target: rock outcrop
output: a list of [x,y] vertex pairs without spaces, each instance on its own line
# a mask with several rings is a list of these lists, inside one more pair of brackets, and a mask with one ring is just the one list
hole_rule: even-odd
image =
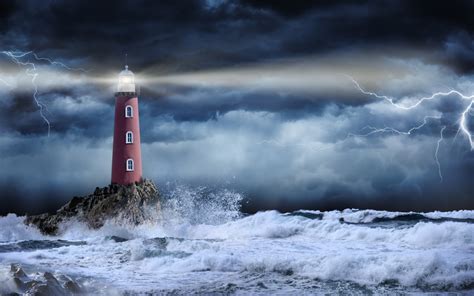
[[[18,291],[25,295],[51,295],[55,296],[83,294],[85,291],[82,290],[78,283],[64,275],[59,276],[61,277],[55,277],[51,272],[45,272],[41,275],[37,274],[32,278],[26,274],[19,264],[11,264],[11,275]],[[9,295],[20,295],[15,292]]]
[[160,213],[160,198],[159,193],[154,183],[149,180],[143,180],[142,182],[129,185],[122,185],[112,184],[107,187],[101,188],[96,188],[93,194],[83,197],[75,197],[53,214],[46,213],[32,216],[28,216],[25,220],[25,224],[37,226],[43,234],[53,235],[57,233],[60,223],[73,218],[85,223],[90,227],[96,229],[102,227],[107,219],[115,219],[129,223],[135,224],[139,224],[151,218],[156,218],[156,215]]

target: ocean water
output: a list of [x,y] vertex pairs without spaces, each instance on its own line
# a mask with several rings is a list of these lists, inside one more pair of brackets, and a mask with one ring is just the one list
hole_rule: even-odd
[[137,227],[118,221],[110,221],[100,230],[91,230],[76,221],[69,221],[62,225],[60,235],[53,237],[43,236],[36,229],[23,224],[23,218],[12,214],[0,218],[0,295],[19,291],[10,272],[10,264],[19,264],[31,278],[39,278],[46,270],[59,278],[66,276],[78,283],[85,293],[93,295],[123,295],[158,294],[187,295],[191,294],[280,295],[343,294],[361,295],[400,294],[474,294],[474,211],[408,213],[353,209],[325,212],[303,210],[290,213],[267,211],[245,216],[239,212],[240,195],[227,190],[209,193],[204,189],[178,187],[169,193],[163,207],[163,212],[155,219]]

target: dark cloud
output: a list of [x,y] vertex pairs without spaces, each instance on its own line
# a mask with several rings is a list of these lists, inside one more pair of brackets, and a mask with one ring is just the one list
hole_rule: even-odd
[[244,5],[248,5],[255,8],[269,10],[278,14],[282,16],[291,18],[298,17],[304,14],[330,10],[338,9],[343,6],[356,4],[366,6],[367,4],[362,1],[332,1],[328,0],[318,1],[294,1],[290,2],[282,0],[271,1],[249,0],[244,0],[239,2]]
[[[304,207],[325,209],[351,207],[407,210],[473,208],[471,180],[474,160],[462,135],[455,139],[459,114],[467,103],[454,96],[422,106],[416,110],[401,114],[361,94],[298,93],[242,88],[162,85],[159,89],[143,87],[141,97],[141,122],[146,175],[162,183],[177,179],[190,184],[232,183],[232,187],[247,194],[249,201],[245,207],[250,211],[267,208],[287,210]],[[371,63],[371,55],[380,55],[410,69],[408,74],[394,76],[393,82],[377,86],[379,90],[398,97],[422,95],[439,88],[460,87],[467,91],[474,90],[469,83],[474,67],[472,1],[451,1],[447,3],[428,1],[259,1],[247,0],[216,1],[42,1],[0,1],[0,50],[33,50],[41,56],[52,57],[71,66],[89,69],[85,76],[101,77],[116,72],[123,66],[125,52],[134,71],[146,73],[175,74],[295,59],[311,56],[330,56],[334,60],[349,61],[352,53],[369,52],[367,61]],[[113,90],[101,85],[83,83],[39,89],[39,98],[47,107],[46,113],[52,124],[52,137],[45,140],[46,126],[32,97],[31,77],[1,54],[1,71],[20,73],[21,91],[2,90],[0,104],[0,150],[3,156],[0,166],[16,168],[0,174],[0,187],[3,191],[0,213],[30,211],[36,212],[58,205],[72,195],[83,194],[108,181],[113,111]],[[425,127],[406,137],[396,138],[393,132],[346,140],[348,133],[362,133],[367,125],[381,128],[390,125],[404,132],[421,123],[425,115],[440,114],[440,120],[430,120]],[[434,159],[434,149],[442,126],[447,126],[445,133],[451,144],[439,147],[445,182],[440,183]],[[71,73],[41,60],[42,68],[54,68],[60,79]],[[430,78],[425,85],[411,71]],[[27,202],[32,199],[40,200],[42,206],[32,206]],[[46,166],[51,173],[42,174]],[[317,150],[327,144],[328,150]]]
[[0,4],[0,32],[3,32],[8,29],[8,23],[9,19],[15,12],[17,8],[17,3],[13,1],[2,1]]
[[65,1],[49,1],[38,7],[35,1],[8,4],[3,10],[5,27],[3,36],[9,49],[25,47],[66,59],[81,59],[82,63],[100,73],[101,69],[120,66],[125,51],[129,53],[131,64],[140,69],[144,69],[155,63],[167,66],[169,71],[179,71],[223,66],[266,59],[341,50],[352,50],[356,48],[379,48],[383,50],[405,46],[427,48],[440,54],[447,62],[457,65],[460,71],[470,71],[473,57],[469,52],[470,45],[468,41],[474,26],[470,14],[473,5],[471,1],[453,1],[448,4],[425,1],[284,1],[145,1],[118,1],[114,3],[82,1],[72,3]]

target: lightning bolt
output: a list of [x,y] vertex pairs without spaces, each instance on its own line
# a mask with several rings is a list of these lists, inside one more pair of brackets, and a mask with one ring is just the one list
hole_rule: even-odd
[[5,80],[1,78],[0,77],[0,82],[1,82],[7,86],[11,89],[13,89],[14,88],[12,84],[11,84]]
[[471,151],[474,150],[474,146],[472,134],[470,132],[467,126],[466,114],[468,114],[471,109],[474,102],[474,100],[473,99],[470,103],[462,113],[460,121],[460,127],[458,131],[462,131],[467,137],[469,141],[471,147]]
[[460,119],[460,123],[459,130],[466,136],[470,143],[471,151],[474,150],[474,143],[472,135],[467,126],[466,114],[468,114],[471,109],[474,102],[474,95],[467,96],[456,90],[451,90],[447,92],[438,92],[434,93],[430,96],[420,98],[414,103],[410,105],[402,105],[395,102],[394,98],[389,97],[384,95],[380,95],[376,93],[364,90],[356,80],[350,76],[344,75],[351,80],[359,91],[364,94],[388,101],[391,105],[399,109],[405,110],[409,110],[413,109],[417,107],[425,101],[433,100],[438,97],[443,97],[451,95],[456,95],[465,100],[471,100],[467,107],[463,111]]
[[[46,105],[41,102],[38,97],[38,87],[36,81],[39,74],[35,63],[30,61],[29,59],[26,61],[22,61],[22,59],[28,56],[32,56],[36,61],[45,61],[51,65],[55,66],[59,66],[67,70],[71,71],[75,71],[88,72],[82,68],[73,68],[68,66],[63,63],[53,60],[49,58],[41,57],[32,51],[25,52],[15,51],[1,51],[0,53],[7,56],[12,61],[19,66],[25,67],[25,74],[31,78],[31,83],[34,89],[33,96],[34,101],[39,109],[40,116],[47,125],[48,129],[48,137],[50,136],[51,126],[50,122],[44,112],[45,108],[47,111]],[[0,79],[1,82],[13,89],[13,86],[4,80]]]
[[[424,102],[452,95],[456,95],[464,100],[468,100],[470,102],[463,111],[458,121],[459,125],[456,136],[461,132],[469,141],[471,151],[474,150],[474,139],[468,127],[468,117],[474,103],[474,95],[466,95],[456,90],[452,90],[445,92],[436,92],[431,95],[417,99],[414,103],[408,104],[404,104],[398,103],[400,100],[363,89],[359,83],[355,79],[347,75],[343,75],[350,79],[359,91],[363,94],[383,100],[389,103],[394,107],[405,111],[417,108]],[[367,137],[379,133],[390,133],[409,136],[410,135],[426,126],[430,120],[440,120],[442,116],[425,116],[422,123],[419,124],[406,130],[401,130],[388,126],[381,128],[370,126],[366,126],[360,130],[369,130],[368,132],[360,134],[348,133],[346,137],[333,145],[341,144],[353,137]],[[444,133],[447,127],[445,124],[440,130],[439,137],[436,143],[436,148],[434,153],[434,157],[438,170],[438,174],[441,182],[444,180],[438,155],[441,143],[444,139]],[[318,151],[330,148],[332,146],[320,147],[316,147],[312,145],[296,143],[287,144],[274,140],[264,140],[258,144],[269,144],[278,146],[283,148],[287,148],[295,146],[311,146],[310,148]]]
[[371,130],[371,131],[365,134],[357,134],[349,133],[349,136],[360,137],[367,137],[373,134],[378,133],[384,133],[388,132],[395,133],[401,135],[411,135],[413,132],[418,130],[422,128],[428,123],[428,119],[441,119],[441,117],[439,116],[425,116],[423,121],[420,125],[413,127],[406,131],[401,131],[392,127],[376,128],[372,126],[367,126],[362,129],[362,130],[367,129]]
[[440,144],[443,140],[443,133],[446,128],[446,126],[443,126],[440,131],[440,137],[437,142],[437,146],[435,152],[435,158],[438,168],[438,173],[440,178],[440,182],[444,181],[443,180],[443,176],[441,170],[441,166],[438,158],[438,154],[440,146]]
[[38,92],[38,88],[36,83],[36,79],[38,75],[36,66],[34,63],[27,61],[28,62],[23,62],[18,59],[20,59],[31,53],[31,52],[20,53],[7,51],[2,51],[1,53],[7,56],[14,62],[18,65],[26,67],[25,74],[31,77],[31,82],[34,89],[33,98],[35,102],[39,109],[40,115],[44,121],[47,125],[48,129],[48,138],[50,134],[51,125],[50,122],[44,113],[45,106],[40,102],[37,96]]
[[[395,133],[401,135],[411,135],[415,131],[420,129],[427,124],[428,119],[442,119],[438,116],[425,116],[423,122],[419,125],[411,128],[407,131],[401,131],[392,127],[376,128],[371,126],[367,126],[362,129],[370,129],[371,131],[365,134],[354,134],[350,133],[349,136],[358,137],[367,137],[376,133],[384,133],[388,132]],[[443,177],[440,162],[438,156],[439,149],[440,147],[440,143],[444,140],[443,133],[447,126],[443,126],[440,132],[440,137],[437,141],[437,144],[434,157],[437,165],[438,170],[438,174],[440,178],[440,182],[443,182]]]
[[36,53],[32,52],[28,52],[30,53],[34,56],[37,61],[47,61],[49,64],[59,66],[65,69],[72,71],[79,71],[85,73],[89,72],[89,71],[83,68],[78,68],[70,67],[65,64],[61,62],[55,61],[49,58],[41,57],[39,57]]
[[[358,82],[353,78],[351,76],[345,75],[347,77],[353,82],[356,87],[361,93],[387,101],[393,106],[399,109],[406,110],[410,110],[415,108],[422,104],[425,101],[433,100],[439,97],[443,97],[451,95],[456,95],[465,100],[470,100],[469,104],[466,107],[461,114],[459,121],[459,128],[457,134],[461,132],[465,135],[469,142],[471,150],[474,150],[474,144],[473,137],[467,125],[467,118],[474,102],[474,95],[465,95],[456,90],[451,90],[447,92],[436,92],[429,96],[420,98],[410,105],[402,105],[395,102],[394,98],[368,91],[362,88]],[[368,136],[375,133],[386,132],[392,132],[400,134],[409,135],[414,131],[421,128],[427,124],[427,119],[432,118],[440,119],[440,117],[429,116],[425,116],[423,123],[420,125],[412,128],[406,132],[402,132],[391,127],[386,127],[382,129],[378,129],[373,127],[367,127],[372,130],[368,133],[360,135],[351,134],[354,136]],[[435,153],[435,159],[438,169],[438,174],[442,183],[443,177],[440,162],[438,156],[440,145],[444,139],[443,134],[447,126],[443,126],[440,131],[440,136],[437,142]]]

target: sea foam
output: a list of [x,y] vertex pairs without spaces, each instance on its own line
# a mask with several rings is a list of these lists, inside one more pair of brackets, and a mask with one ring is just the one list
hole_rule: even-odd
[[[5,251],[0,253],[0,266],[6,273],[10,263],[19,263],[40,271],[51,270],[74,277],[80,283],[86,284],[92,278],[104,283],[97,291],[106,291],[110,284],[119,291],[140,292],[156,291],[159,282],[159,292],[227,292],[229,281],[233,291],[261,292],[312,293],[338,291],[342,293],[371,292],[376,293],[413,291],[443,292],[447,291],[468,292],[474,289],[474,211],[411,213],[348,209],[343,211],[320,212],[303,210],[290,213],[280,213],[276,211],[259,212],[252,215],[242,215],[237,208],[242,198],[239,194],[226,190],[217,191],[210,195],[204,188],[194,190],[180,186],[170,193],[163,205],[163,217],[137,226],[109,220],[101,229],[91,230],[85,225],[73,220],[63,223],[58,237],[45,237],[36,230],[23,224],[23,218],[12,215],[0,218],[0,238]],[[66,242],[46,244],[50,248],[17,250],[18,241],[28,241],[30,246],[37,240],[59,240]],[[3,273],[0,277],[0,285],[11,285],[10,278]]]

